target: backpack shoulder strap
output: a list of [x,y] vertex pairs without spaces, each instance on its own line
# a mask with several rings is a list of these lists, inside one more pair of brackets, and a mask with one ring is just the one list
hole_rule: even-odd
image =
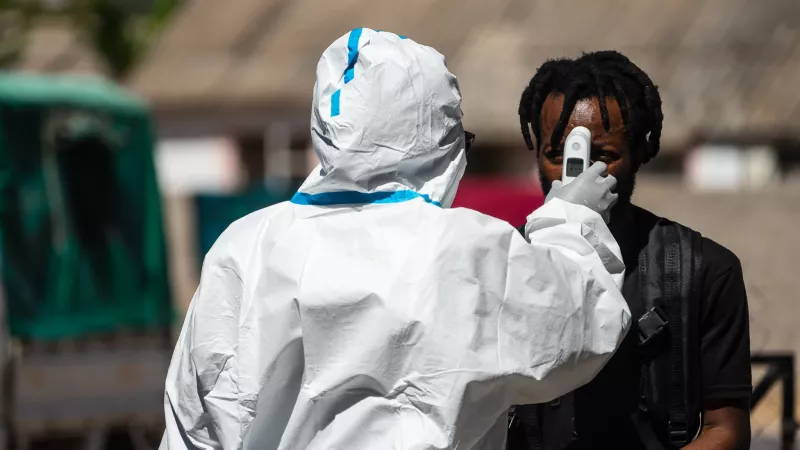
[[[640,289],[646,313],[639,321],[640,329],[653,322],[653,316],[662,316],[660,321],[668,339],[663,348],[663,354],[654,361],[645,362],[642,372],[642,391],[643,410],[647,410],[647,405],[661,385],[667,387],[662,398],[666,398],[665,413],[667,421],[663,442],[668,443],[671,448],[681,448],[690,442],[694,436],[693,431],[700,428],[699,405],[699,309],[702,292],[702,272],[701,237],[699,233],[674,222],[661,220],[651,232],[649,243],[639,256],[639,271]],[[642,423],[650,427],[649,420],[642,420],[640,416],[635,422],[643,439],[653,433],[651,429],[641,430]]]
[[[676,444],[682,447],[693,440],[701,426],[701,389],[700,323],[703,289],[703,270],[702,237],[699,233],[679,224],[673,224],[680,241],[680,262],[681,268],[679,281],[680,285],[681,313],[680,345],[673,346],[673,353],[669,358],[673,361],[677,359],[677,351],[681,354],[683,362],[680,366],[674,365],[673,371],[675,378],[680,377],[682,390],[676,394],[681,393],[682,410],[669,408],[670,424],[670,434],[676,433]],[[685,432],[680,427],[684,424],[678,423],[677,428],[673,431],[672,419],[679,420],[678,414],[685,414]],[[678,383],[672,383],[673,389],[677,387]]]
[[676,226],[666,226],[662,228],[664,243],[664,263],[662,307],[667,313],[669,319],[667,324],[670,338],[669,347],[669,363],[667,408],[668,416],[668,437],[670,445],[677,447],[685,445],[689,440],[688,416],[684,394],[686,390],[687,383],[684,377],[686,356],[684,351],[687,345],[686,333],[688,329],[687,318],[687,302],[682,295],[685,285],[682,273],[685,268],[681,232]]

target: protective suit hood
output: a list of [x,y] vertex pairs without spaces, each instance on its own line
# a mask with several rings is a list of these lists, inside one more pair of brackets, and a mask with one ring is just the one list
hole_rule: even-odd
[[320,163],[301,187],[292,202],[317,205],[359,203],[392,202],[420,198],[437,205],[449,207],[465,168],[464,133],[462,125],[461,97],[456,77],[447,70],[444,56],[434,49],[395,34],[363,28],[354,30],[337,40],[324,52],[317,66],[317,81],[314,89],[311,124],[313,146]]

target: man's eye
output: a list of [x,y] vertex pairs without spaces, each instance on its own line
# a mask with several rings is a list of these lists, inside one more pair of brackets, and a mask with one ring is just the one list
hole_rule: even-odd
[[545,153],[547,158],[552,161],[557,161],[562,159],[563,157],[563,149],[553,149],[551,150],[550,150]]
[[591,159],[595,161],[610,162],[616,161],[620,158],[619,154],[614,152],[598,150],[599,151],[592,151]]

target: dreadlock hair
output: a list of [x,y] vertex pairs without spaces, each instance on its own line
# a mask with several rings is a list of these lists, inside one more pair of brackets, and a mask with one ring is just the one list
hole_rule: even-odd
[[622,54],[615,51],[584,53],[580,58],[548,60],[537,71],[522,94],[518,111],[524,140],[530,151],[534,149],[530,129],[536,139],[538,152],[540,148],[541,112],[545,100],[551,93],[564,95],[564,104],[558,123],[551,136],[552,148],[558,148],[577,100],[598,97],[603,125],[606,131],[610,131],[606,97],[614,97],[618,102],[626,129],[629,146],[637,162],[643,164],[656,156],[659,150],[663,118],[660,95],[657,88],[647,74]]

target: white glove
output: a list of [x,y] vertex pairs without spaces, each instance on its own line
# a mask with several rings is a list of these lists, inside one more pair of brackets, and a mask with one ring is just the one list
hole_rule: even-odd
[[565,186],[561,180],[553,181],[545,202],[557,198],[570,203],[585,206],[598,213],[607,224],[609,220],[611,209],[618,199],[618,195],[610,191],[615,187],[617,182],[616,178],[607,174],[607,165],[602,162],[597,162],[577,177],[570,183]]

